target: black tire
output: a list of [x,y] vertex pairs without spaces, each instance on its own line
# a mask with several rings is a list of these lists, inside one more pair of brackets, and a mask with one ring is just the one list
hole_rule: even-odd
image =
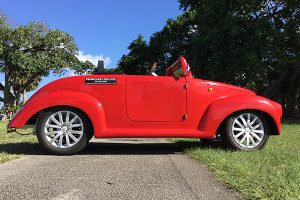
[[[40,145],[48,151],[54,154],[59,155],[70,155],[75,154],[81,151],[85,148],[92,131],[89,121],[83,113],[75,109],[71,108],[67,108],[61,107],[62,108],[57,108],[44,112],[40,117],[39,121],[37,125],[37,137],[40,144]],[[45,131],[46,128],[45,128],[47,120],[54,114],[58,112],[68,112],[68,111],[72,113],[77,115],[81,121],[80,120],[80,124],[82,121],[82,127],[81,125],[80,130],[82,133],[81,137],[76,142],[73,146],[62,148],[57,147],[59,146],[55,146],[48,141]],[[55,131],[61,130],[63,129],[55,129]],[[75,142],[71,137],[71,141]],[[58,137],[56,141],[60,139]],[[68,139],[69,141],[70,143],[70,139]]]
[[88,144],[93,137],[94,136],[92,131],[88,134],[88,138],[87,142]]
[[[241,111],[243,112],[238,112],[234,114],[228,118],[225,124],[225,129],[222,138],[225,143],[226,146],[232,149],[236,150],[251,151],[260,149],[264,148],[268,140],[269,136],[269,124],[264,115],[258,112],[252,111]],[[262,125],[263,126],[259,126],[263,131],[265,133],[259,135],[261,138],[261,140],[259,140],[252,135],[253,133],[253,129],[248,127],[246,128],[250,129],[247,134],[251,136],[255,143],[252,143],[249,138],[249,141],[254,145],[251,148],[244,145],[242,141],[243,137],[246,137],[246,141],[247,139],[246,132],[244,133],[241,132],[235,135],[236,136],[241,133],[242,133],[242,135],[238,137],[237,136],[235,140],[234,134],[237,133],[233,131],[233,125],[236,119],[242,115],[247,117],[249,112],[252,116],[256,116],[260,121]],[[236,140],[240,140],[239,142]],[[247,119],[246,122],[248,123]],[[260,123],[256,124],[259,125]],[[256,132],[255,134],[258,135]],[[253,118],[252,119],[254,122]],[[260,131],[262,130],[257,130]]]

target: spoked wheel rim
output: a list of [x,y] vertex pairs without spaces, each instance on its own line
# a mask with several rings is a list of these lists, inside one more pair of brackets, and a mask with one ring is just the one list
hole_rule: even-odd
[[79,142],[82,137],[83,133],[83,128],[84,128],[82,120],[76,113],[69,111],[59,111],[54,113],[50,116],[48,118],[46,121],[44,129],[45,136],[48,142],[53,146],[59,148],[69,148],[75,145]]
[[244,113],[235,118],[235,119],[232,125],[232,134],[234,139],[237,144],[244,148],[250,149],[253,148],[257,147],[263,140],[265,133],[263,124],[260,118],[254,114],[252,113]]

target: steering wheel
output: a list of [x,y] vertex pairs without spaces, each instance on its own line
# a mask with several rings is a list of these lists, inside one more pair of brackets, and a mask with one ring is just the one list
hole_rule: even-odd
[[152,76],[157,76],[156,72],[155,74],[154,71],[157,66],[157,63],[155,62],[149,70],[148,69],[147,75]]

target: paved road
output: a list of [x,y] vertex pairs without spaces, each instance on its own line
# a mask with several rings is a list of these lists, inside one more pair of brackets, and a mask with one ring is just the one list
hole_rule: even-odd
[[157,200],[162,199],[179,200],[200,199],[240,199],[235,194],[231,192],[214,178],[207,168],[184,155],[178,152],[177,146],[162,139],[129,139],[107,140],[103,139],[94,141],[88,145],[87,149],[82,154],[73,156],[34,155],[0,165],[0,199],[51,199],[58,200],[62,199],[66,200],[89,199],[153,199]]

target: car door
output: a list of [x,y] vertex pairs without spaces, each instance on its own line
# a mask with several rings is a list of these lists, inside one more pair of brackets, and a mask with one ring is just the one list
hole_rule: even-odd
[[127,114],[129,119],[133,121],[142,122],[180,122],[185,120],[187,105],[186,106],[187,100],[186,81],[185,77],[175,78],[171,76],[127,76],[126,81],[126,100]]

